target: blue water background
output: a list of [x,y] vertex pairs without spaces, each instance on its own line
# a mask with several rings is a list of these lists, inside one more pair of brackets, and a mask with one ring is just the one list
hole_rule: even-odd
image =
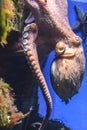
[[[52,113],[50,119],[56,119],[61,121],[62,122],[72,130],[87,130],[87,64],[86,67],[84,78],[81,87],[79,91],[79,93],[72,97],[72,98],[68,104],[66,104],[63,102],[61,100],[55,93],[52,88],[50,78],[50,66],[54,57],[54,52],[51,52],[49,56],[46,60],[44,64],[43,71],[43,73],[45,77],[46,81],[48,85],[51,96],[52,97],[53,105]],[[81,0],[68,0],[69,8],[68,7],[69,13],[69,21],[71,26],[73,26],[75,23],[77,19],[77,17],[74,9],[74,5],[77,5],[84,13],[87,12],[87,0],[82,0],[82,3]],[[38,102],[39,106],[39,114],[42,116],[44,116],[46,112],[46,105],[40,89],[40,87],[38,92],[39,100]],[[87,59],[87,38],[82,44],[83,46],[86,59]],[[81,37],[81,33],[77,33],[80,37]]]

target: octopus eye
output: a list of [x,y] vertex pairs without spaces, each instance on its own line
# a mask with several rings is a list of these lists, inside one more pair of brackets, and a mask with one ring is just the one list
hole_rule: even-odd
[[56,44],[55,51],[57,55],[59,55],[63,54],[65,50],[65,46],[63,42],[59,42]]

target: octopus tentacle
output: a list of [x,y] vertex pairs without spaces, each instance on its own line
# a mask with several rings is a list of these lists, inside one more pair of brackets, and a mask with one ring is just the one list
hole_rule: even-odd
[[35,21],[35,19],[32,13],[33,12],[30,12],[28,17],[25,19],[25,23],[28,24],[33,23],[31,22]]
[[44,5],[46,5],[47,0],[37,0],[39,4]]
[[41,70],[40,67],[38,58],[36,50],[36,46],[35,46],[36,44],[34,42],[37,36],[37,28],[35,23],[32,23],[28,25],[24,28],[23,35],[23,48],[26,55],[26,57],[33,72],[40,85],[41,89],[47,105],[47,111],[42,123],[42,124],[39,129],[40,130],[44,127],[50,115],[52,107],[52,103],[50,94],[45,80]]
[[45,5],[47,2],[47,0],[36,0],[32,1],[28,0],[25,0],[26,2],[33,6],[36,4]]
[[33,10],[37,12],[37,10],[43,7],[46,8],[47,2],[47,0],[25,0],[25,2],[29,7],[32,12],[32,9],[35,9]]
[[25,0],[26,4],[28,4],[30,8],[31,7],[32,9],[32,7],[38,9],[38,5],[36,1],[37,0]]

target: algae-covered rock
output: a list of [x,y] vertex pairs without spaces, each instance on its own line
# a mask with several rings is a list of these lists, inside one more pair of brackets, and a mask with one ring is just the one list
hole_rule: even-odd
[[20,120],[29,114],[30,113],[28,113],[24,115],[20,112],[19,113],[15,105],[14,104],[14,99],[12,95],[12,91],[8,84],[6,83],[2,80],[0,80],[0,130],[11,130],[16,124],[20,123]]

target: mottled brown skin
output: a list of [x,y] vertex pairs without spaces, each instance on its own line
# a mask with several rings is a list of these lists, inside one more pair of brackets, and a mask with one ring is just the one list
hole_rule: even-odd
[[58,96],[63,100],[61,101],[65,101],[67,104],[70,98],[71,100],[71,98],[74,94],[78,93],[79,88],[80,88],[83,77],[85,66],[85,61],[83,53],[83,50],[81,46],[79,46],[74,55],[71,55],[71,53],[70,53],[70,57],[65,54],[66,55],[60,55],[59,58],[56,57],[53,62],[51,66],[51,79],[53,87],[53,88]]
[[[35,76],[39,83],[45,99],[47,106],[47,110],[46,115],[39,130],[43,129],[44,126],[46,122],[50,115],[52,107],[52,102],[48,88],[45,80],[39,65],[39,60],[41,60],[53,50],[55,50],[56,54],[56,57],[52,64],[51,69],[51,75],[52,79],[53,87],[56,92],[63,100],[67,100],[71,96],[73,95],[72,92],[68,91],[66,87],[72,85],[72,91],[76,86],[79,87],[80,79],[82,76],[84,72],[85,61],[84,56],[83,50],[81,44],[81,39],[77,36],[74,33],[71,29],[68,22],[67,13],[67,1],[65,0],[25,0],[25,1],[32,13],[31,14],[26,21],[29,21],[25,23],[29,24],[24,28],[23,35],[23,46],[26,56],[27,59]],[[62,83],[66,85],[66,78],[68,82],[64,89],[65,89],[66,92],[70,93],[70,95],[66,97],[61,96],[64,91],[64,90],[61,89],[59,93],[56,86],[58,83],[60,88],[61,86],[61,79],[65,81]],[[65,68],[65,65],[67,69],[67,65],[68,65],[70,71],[72,69],[72,73],[71,74],[69,70],[69,75],[66,75],[67,71]],[[60,77],[60,73],[65,75],[66,77],[63,76],[63,78]],[[70,80],[70,77],[73,73],[73,80]],[[70,66],[72,65],[68,63],[73,63],[73,67]],[[61,65],[63,65],[63,69],[61,69]],[[77,68],[78,71],[76,71],[76,66]],[[63,88],[64,85],[62,85],[62,88]],[[55,65],[54,67],[53,65],[54,63]],[[57,72],[59,72],[58,74],[57,76]],[[81,59],[80,57],[81,54]],[[62,63],[65,62],[67,63]],[[76,83],[78,84],[73,84]]]

